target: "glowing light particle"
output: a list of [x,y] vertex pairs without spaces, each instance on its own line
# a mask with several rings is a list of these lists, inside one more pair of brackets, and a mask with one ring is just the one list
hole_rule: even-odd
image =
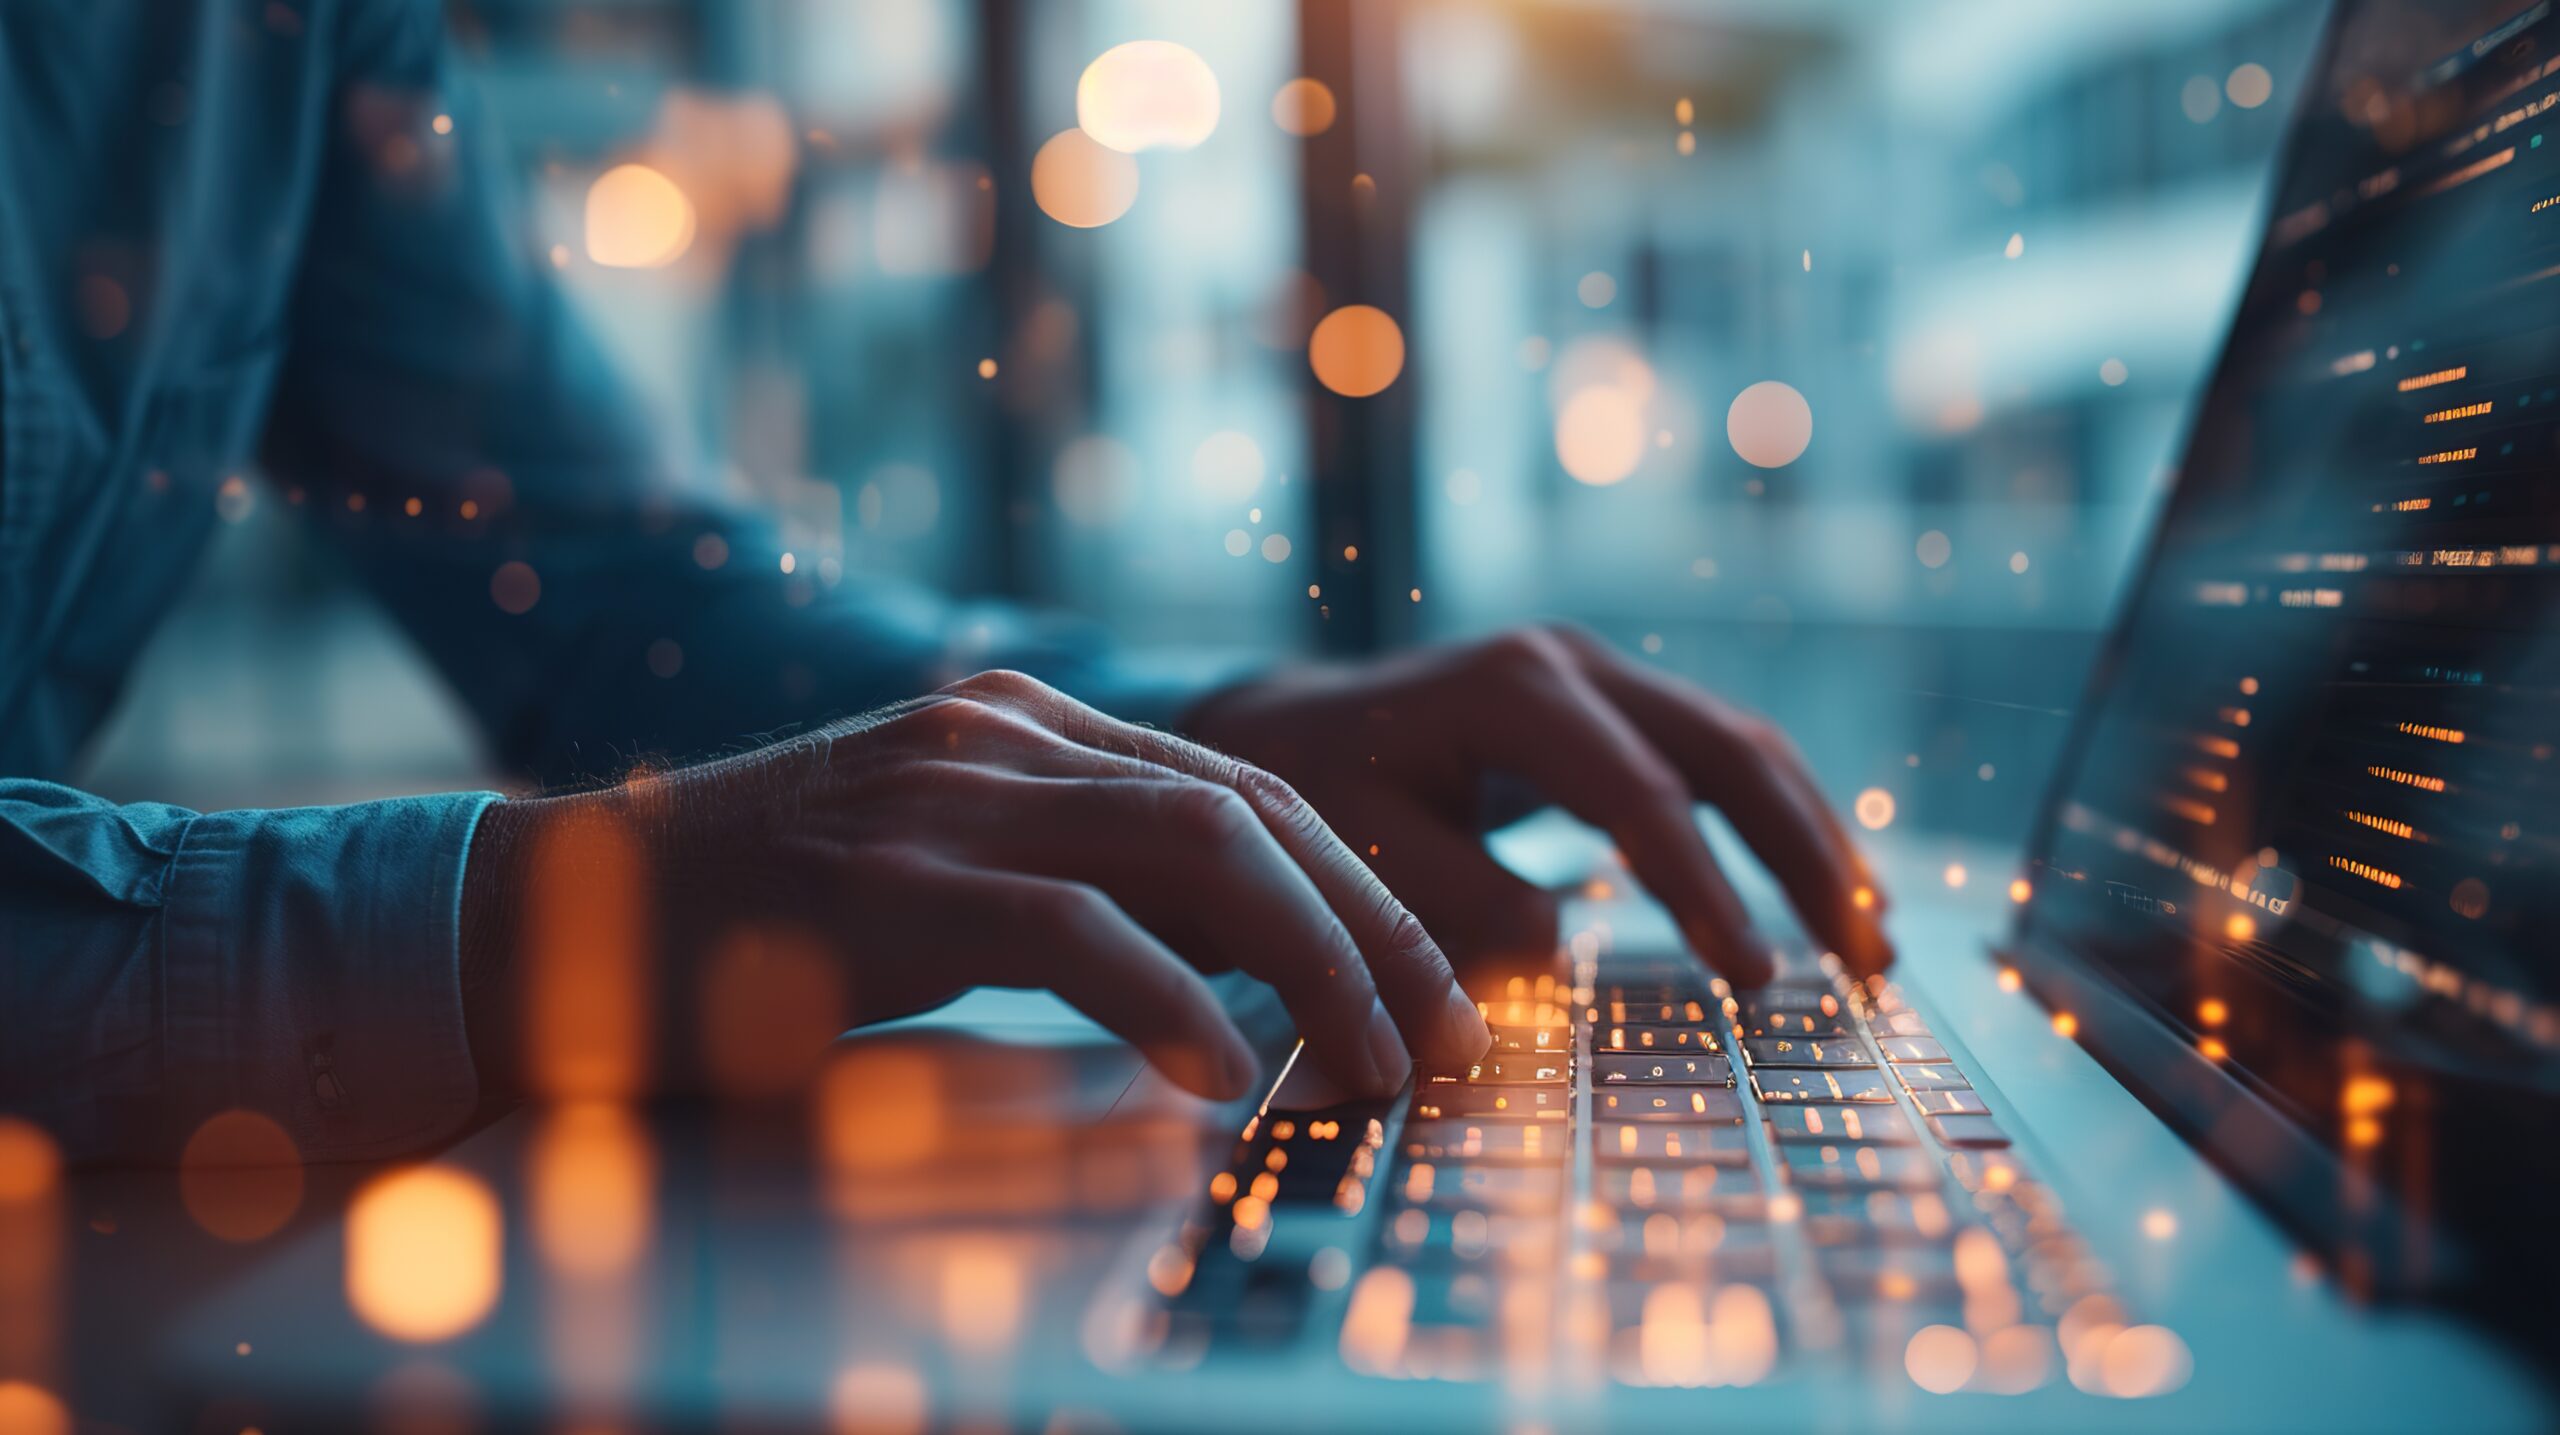
[[1567,398],[1557,414],[1554,443],[1560,464],[1575,480],[1598,488],[1613,485],[1632,475],[1641,463],[1646,447],[1642,397],[1615,385],[1598,384],[1579,390]]
[[996,377],[998,370],[998,361],[992,357],[986,357],[979,360],[976,366],[976,371],[981,378],[990,380]]
[[1853,815],[1862,826],[1870,830],[1881,830],[1893,821],[1896,810],[1896,801],[1889,791],[1879,787],[1871,787],[1860,792],[1853,803]]
[[1933,569],[1942,567],[1951,559],[1952,543],[1948,536],[1941,531],[1932,529],[1921,534],[1915,544],[1915,553],[1920,563],[1925,567]]
[[1265,561],[1275,564],[1287,562],[1292,550],[1292,545],[1287,537],[1277,534],[1272,534],[1265,537],[1260,544],[1260,553]]
[[2118,387],[2124,384],[2129,376],[2128,368],[2121,359],[2111,357],[2103,360],[2099,368],[2099,375],[2103,384],[2109,387]]
[[686,254],[695,236],[696,218],[693,204],[672,179],[644,164],[617,165],[599,176],[589,188],[585,206],[585,244],[589,259],[600,265],[615,268],[658,268],[672,263]]
[[1973,1375],[1979,1358],[1974,1338],[1961,1328],[1941,1324],[1925,1326],[1914,1334],[1907,1345],[1904,1360],[1907,1375],[1922,1389],[1938,1394],[1950,1393],[1962,1387]]
[[2024,241],[2022,233],[2012,233],[2003,249],[2004,258],[2013,260],[2021,258],[2024,252]]
[[2166,1241],[2173,1238],[2178,1228],[2178,1223],[2174,1213],[2164,1208],[2154,1208],[2145,1212],[2141,1219],[2141,1228],[2144,1235],[2154,1241]]
[[2051,1027],[2056,1034],[2066,1039],[2075,1037],[2079,1028],[2079,1022],[2075,1014],[2065,1011],[2053,1013],[2051,1020]]
[[2199,1003],[2198,1010],[2199,1021],[2207,1027],[2219,1027],[2228,1020],[2229,1012],[2227,1003],[2219,998],[2205,998]]
[[1943,880],[1950,889],[1961,889],[1966,885],[1968,878],[1967,870],[1961,863],[1951,863],[1943,871]]
[[1813,420],[1809,404],[1798,390],[1782,382],[1767,379],[1744,388],[1729,405],[1726,423],[1728,439],[1737,454],[1754,467],[1770,470],[1791,464],[1805,452],[1812,436]]
[[1088,65],[1078,80],[1076,95],[1078,127],[1098,144],[1128,155],[1155,148],[1191,149],[1207,139],[1219,121],[1221,101],[1217,76],[1197,53],[1169,41],[1140,40],[1112,47]]
[[2243,109],[2254,109],[2266,104],[2272,95],[2272,76],[2266,67],[2254,61],[2236,66],[2225,79],[2224,90],[2232,104]]
[[1601,271],[1593,271],[1582,276],[1576,287],[1577,297],[1585,307],[1596,310],[1607,307],[1617,296],[1617,284],[1613,276]]
[[13,1435],[70,1435],[73,1428],[69,1412],[60,1400],[44,1388],[27,1381],[0,1380],[0,1430]]
[[1303,138],[1325,133],[1335,122],[1338,108],[1334,93],[1322,81],[1301,76],[1284,83],[1274,95],[1271,111],[1275,124],[1286,133]]
[[192,1134],[181,1155],[179,1182],[183,1203],[199,1227],[220,1240],[241,1243],[258,1241],[282,1227],[299,1205],[305,1184],[298,1148],[279,1123],[261,1113],[235,1108],[212,1117]]
[[1384,311],[1369,305],[1349,305],[1334,310],[1318,322],[1309,340],[1309,363],[1317,379],[1330,391],[1348,397],[1366,397],[1385,390],[1398,378],[1405,360],[1405,343],[1399,324]]
[[2031,565],[2030,556],[2022,550],[2014,552],[2010,557],[2008,564],[2009,570],[2014,574],[2022,575],[2028,571]]
[[2013,880],[2009,886],[2008,893],[2012,903],[2023,904],[2029,900],[2032,894],[2032,886],[2026,878],[2018,878]]
[[2186,81],[2180,92],[2181,110],[2192,123],[2201,124],[2209,122],[2219,111],[2222,101],[2220,88],[2209,75],[2194,75]]
[[503,611],[512,615],[521,615],[531,610],[541,598],[541,585],[539,576],[531,566],[520,561],[511,561],[501,565],[493,574],[490,587],[492,601]]
[[1041,211],[1056,222],[1074,228],[1097,228],[1119,219],[1133,206],[1139,191],[1139,170],[1134,158],[1104,146],[1080,129],[1070,129],[1053,136],[1035,153],[1031,174],[1033,197]]
[[477,1324],[495,1305],[501,1285],[501,1213],[494,1195],[479,1179],[448,1167],[422,1166],[378,1179],[357,1194],[346,1219],[346,1290],[353,1310],[382,1333],[400,1341],[433,1342],[453,1337]]

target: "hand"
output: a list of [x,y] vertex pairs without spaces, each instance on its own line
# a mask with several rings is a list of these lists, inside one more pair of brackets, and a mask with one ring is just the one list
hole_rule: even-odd
[[[929,698],[733,758],[596,794],[497,804],[484,816],[465,883],[465,959],[510,948],[530,873],[554,872],[524,855],[566,824],[605,821],[636,831],[654,877],[647,887],[676,966],[693,965],[727,933],[781,924],[815,938],[842,967],[854,1025],[929,1009],[976,985],[1047,988],[1134,1044],[1184,1088],[1219,1099],[1243,1093],[1256,1078],[1254,1057],[1200,975],[1237,967],[1274,986],[1296,1019],[1311,1058],[1352,1091],[1390,1093],[1407,1079],[1413,1057],[1461,1063],[1482,1053],[1489,1035],[1427,932],[1284,782],[1175,737],[1115,721],[1017,673],[973,676]],[[470,983],[503,994],[513,982]]]
[[1478,644],[1428,650],[1355,666],[1297,670],[1238,686],[1207,698],[1184,723],[1203,742],[1282,775],[1297,786],[1452,953],[1548,956],[1555,940],[1555,901],[1494,863],[1480,840],[1483,780],[1496,774],[1528,780],[1548,799],[1610,834],[1636,878],[1668,908],[1694,952],[1722,974],[1746,986],[1769,978],[1768,943],[1757,935],[1694,822],[1693,803],[1717,805],[1780,881],[1810,932],[1863,976],[1887,965],[1892,951],[1877,924],[1884,898],[1792,746],[1772,725],[1623,657],[1580,629],[1522,628]]

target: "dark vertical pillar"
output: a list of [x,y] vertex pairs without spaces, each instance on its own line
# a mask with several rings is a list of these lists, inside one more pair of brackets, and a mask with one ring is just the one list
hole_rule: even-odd
[[1318,643],[1328,653],[1360,653],[1408,640],[1419,627],[1410,590],[1423,586],[1415,524],[1418,393],[1423,378],[1411,349],[1415,335],[1409,278],[1413,184],[1418,177],[1401,82],[1399,6],[1372,0],[1301,0],[1299,19],[1300,72],[1329,86],[1338,101],[1338,119],[1328,131],[1301,142],[1304,261],[1323,293],[1325,309],[1363,302],[1387,311],[1407,331],[1407,367],[1392,387],[1368,398],[1344,398],[1304,374],[1315,523],[1326,602]]
[[[975,295],[969,329],[981,339],[976,354],[1006,359],[1009,340],[1041,299],[1036,212],[1028,186],[1034,147],[1025,64],[1030,22],[1028,0],[976,0],[978,152],[992,180],[992,225],[988,267]],[[957,407],[983,416],[972,448],[984,478],[986,550],[963,561],[967,586],[1010,598],[1054,597],[1038,543],[1042,506],[1043,447],[1026,404],[1015,397],[1032,393],[1036,377],[1001,364],[990,393],[967,393]]]

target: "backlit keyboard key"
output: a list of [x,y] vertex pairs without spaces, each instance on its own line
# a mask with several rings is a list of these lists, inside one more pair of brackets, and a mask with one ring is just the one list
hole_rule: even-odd
[[1971,1090],[1971,1084],[1953,1065],[1942,1063],[1906,1063],[1895,1066],[1893,1070],[1906,1088],[1914,1092],[1953,1090]]
[[1949,1114],[1928,1117],[1929,1124],[1940,1141],[1952,1146],[1976,1148],[2001,1148],[2011,1144],[2007,1135],[1992,1118],[1986,1115]]
[[1571,1109],[1572,1092],[1564,1086],[1498,1086],[1436,1085],[1423,1088],[1415,1097],[1414,1114],[1421,1119],[1517,1120],[1563,1120]]
[[1594,1051],[1680,1051],[1713,1052],[1722,1050],[1714,1030],[1704,1026],[1666,1026],[1630,1023],[1626,1024],[1603,1023],[1594,1028]]
[[1830,1039],[1786,1038],[1753,1038],[1741,1042],[1745,1057],[1753,1066],[1794,1067],[1868,1067],[1875,1064],[1864,1048],[1852,1038]]
[[1561,1203],[1566,1172],[1563,1167],[1417,1161],[1407,1165],[1393,1185],[1402,1204],[1495,1209],[1510,1212],[1551,1211]]
[[1763,1102],[1848,1102],[1892,1104],[1894,1098],[1882,1075],[1873,1068],[1832,1070],[1760,1067],[1751,1070],[1752,1089]]
[[1718,1054],[1683,1056],[1675,1054],[1625,1054],[1602,1052],[1593,1057],[1593,1077],[1596,1084],[1606,1086],[1631,1085],[1700,1085],[1731,1086],[1733,1078],[1728,1058]]
[[1808,1241],[1818,1246],[1952,1241],[1956,1227],[1955,1213],[1938,1193],[1924,1189],[1908,1191],[1885,1189],[1816,1189],[1799,1192],[1799,1221]]
[[1593,1112],[1596,1119],[1741,1123],[1742,1109],[1738,1094],[1725,1087],[1644,1087],[1610,1087],[1594,1093]]
[[1910,1094],[1921,1111],[1926,1114],[1988,1114],[1988,1106],[1977,1093],[1969,1089],[1928,1089],[1914,1088]]
[[1731,1221],[1763,1219],[1767,1204],[1756,1175],[1744,1165],[1605,1163],[1594,1166],[1593,1196],[1603,1207],[1613,1210],[1710,1210]]
[[1492,1041],[1489,1051],[1494,1054],[1533,1052],[1551,1052],[1560,1054],[1570,1051],[1573,1044],[1571,1027],[1561,1022],[1541,1025],[1490,1025]]
[[1851,1144],[1789,1144],[1778,1148],[1781,1166],[1793,1183],[1813,1188],[1878,1187],[1925,1189],[1937,1185],[1938,1171],[1934,1156],[1920,1148]]
[[1774,1141],[1910,1143],[1917,1139],[1913,1127],[1897,1106],[1885,1105],[1835,1105],[1809,1104],[1771,1105],[1763,1112]]
[[1465,1080],[1472,1083],[1486,1085],[1560,1085],[1568,1080],[1570,1073],[1568,1057],[1563,1052],[1547,1053],[1492,1054],[1470,1067]]
[[1944,1062],[1950,1059],[1942,1044],[1932,1038],[1912,1036],[1879,1036],[1878,1045],[1888,1062],[1899,1064],[1909,1062]]
[[1571,1155],[1570,1133],[1560,1126],[1543,1123],[1416,1120],[1406,1125],[1398,1148],[1408,1160],[1461,1160],[1560,1163]]
[[1594,1159],[1601,1163],[1629,1163],[1742,1165],[1749,1161],[1748,1139],[1740,1125],[1604,1121],[1594,1129]]

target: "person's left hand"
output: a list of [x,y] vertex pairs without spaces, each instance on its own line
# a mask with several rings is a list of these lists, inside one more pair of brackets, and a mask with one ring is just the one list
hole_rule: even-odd
[[1667,907],[1697,956],[1739,985],[1756,985],[1772,974],[1768,953],[1695,823],[1694,802],[1716,805],[1779,880],[1811,935],[1862,975],[1883,969],[1892,951],[1877,924],[1884,898],[1790,742],[1774,727],[1683,683],[1629,661],[1578,628],[1519,629],[1473,645],[1429,649],[1369,663],[1288,670],[1211,694],[1183,723],[1198,740],[1272,771],[1291,783],[1453,956],[1548,956],[1556,937],[1556,900],[1495,864],[1482,843],[1483,780],[1495,774],[1527,780],[1546,798],[1609,833],[1636,879]]

